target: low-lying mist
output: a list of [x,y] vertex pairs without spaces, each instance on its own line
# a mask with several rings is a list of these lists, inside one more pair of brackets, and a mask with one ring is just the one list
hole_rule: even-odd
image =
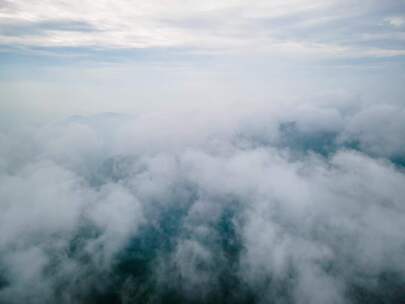
[[146,113],[135,115],[106,113],[92,116],[73,116],[57,122],[40,126],[24,125],[0,132],[0,303],[320,303],[400,303],[405,301],[405,108],[395,105],[364,106],[347,102],[290,104],[262,108],[256,111]]

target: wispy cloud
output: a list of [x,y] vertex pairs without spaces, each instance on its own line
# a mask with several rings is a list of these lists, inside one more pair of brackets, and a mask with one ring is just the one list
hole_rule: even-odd
[[26,1],[18,0],[13,2],[3,1],[0,10],[0,44],[4,46],[21,45],[32,47],[77,47],[113,49],[118,48],[183,48],[197,52],[218,52],[249,53],[256,52],[274,55],[293,54],[297,56],[317,56],[322,58],[351,57],[388,57],[405,55],[402,26],[404,18],[397,14],[405,11],[405,6],[396,0],[360,2],[331,0],[327,1],[292,0],[286,1],[216,1],[192,2],[177,0],[168,2],[157,0],[145,2],[120,0],[116,1]]

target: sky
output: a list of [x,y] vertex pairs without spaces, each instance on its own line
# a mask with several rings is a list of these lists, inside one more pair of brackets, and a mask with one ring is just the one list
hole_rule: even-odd
[[0,304],[96,303],[109,304],[144,303],[320,304],[405,303],[405,60],[405,0],[249,0],[192,1],[188,0],[112,1],[0,0]]
[[360,96],[367,101],[398,102],[404,94],[403,87],[404,77],[405,3],[401,0],[373,1],[332,1],[297,0],[279,1],[147,1],[12,1],[2,0],[0,4],[0,87],[2,98],[2,112],[8,116],[49,118],[69,114],[87,114],[101,112],[134,112],[183,107],[199,108],[205,103],[220,105],[237,103],[247,104],[253,102],[280,102],[300,96],[341,93]]

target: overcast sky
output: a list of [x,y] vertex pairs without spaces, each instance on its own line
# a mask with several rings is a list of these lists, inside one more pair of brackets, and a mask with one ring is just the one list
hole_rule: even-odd
[[135,112],[147,109],[177,108],[187,106],[199,108],[207,103],[221,104],[246,103],[255,101],[272,102],[316,94],[342,93],[360,97],[364,102],[398,102],[404,94],[405,22],[405,1],[399,0],[376,1],[333,0],[211,1],[162,0],[142,1],[87,1],[48,1],[0,0],[0,87],[2,112],[9,116],[40,113],[46,116],[93,113],[106,111]]
[[184,0],[164,1],[160,0],[146,1],[25,1],[19,0],[13,1],[1,0],[1,43],[3,47],[30,49],[38,48],[50,51],[56,51],[52,48],[79,48],[84,50],[117,49],[149,50],[167,48],[176,49],[180,52],[207,53],[246,53],[278,54],[300,56],[313,56],[329,58],[371,58],[392,57],[405,55],[403,30],[405,25],[404,2],[400,0],[336,1],[303,0],[241,1],[188,1]]

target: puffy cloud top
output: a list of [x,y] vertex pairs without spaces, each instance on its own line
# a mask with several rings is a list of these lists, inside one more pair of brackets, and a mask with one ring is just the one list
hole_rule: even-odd
[[399,302],[403,297],[405,242],[402,232],[405,228],[404,183],[404,109],[398,106],[352,107],[315,103],[279,109],[262,109],[245,113],[229,112],[225,124],[222,117],[207,116],[203,113],[159,113],[134,116],[109,114],[86,117],[75,116],[60,122],[40,127],[3,131],[0,139],[0,301],[7,303],[44,303],[131,302],[266,303],[330,303]]

